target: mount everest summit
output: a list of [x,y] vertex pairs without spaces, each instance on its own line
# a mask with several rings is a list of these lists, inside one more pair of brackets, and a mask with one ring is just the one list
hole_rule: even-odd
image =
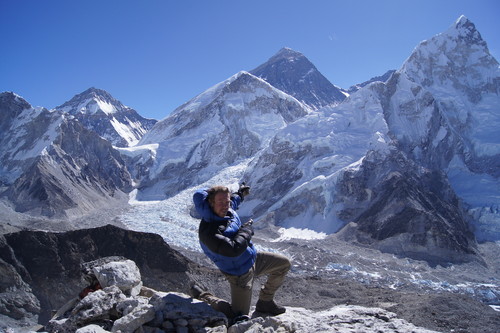
[[325,106],[336,105],[343,101],[347,97],[341,88],[335,86],[326,79],[308,59],[304,55],[289,48],[283,48],[265,63],[251,71],[250,73],[265,80],[273,86],[296,98],[306,105],[313,109],[318,109]]
[[137,200],[161,200],[173,197],[181,191],[206,182],[227,168],[243,168],[242,178],[252,187],[252,195],[242,208],[241,215],[285,227],[306,228],[330,234],[388,252],[430,261],[466,261],[477,255],[476,238],[482,240],[500,240],[499,192],[500,154],[498,130],[500,79],[498,63],[489,53],[485,42],[470,20],[462,16],[446,31],[419,44],[400,69],[381,79],[351,90],[352,95],[328,82],[302,54],[286,48],[255,69],[238,73],[190,100],[159,122],[139,118],[104,91],[92,88],[53,110],[35,109],[14,93],[3,93],[0,98],[2,138],[1,153],[2,199],[13,211],[46,216],[73,216],[101,207],[97,202],[126,202],[125,196],[132,191]]

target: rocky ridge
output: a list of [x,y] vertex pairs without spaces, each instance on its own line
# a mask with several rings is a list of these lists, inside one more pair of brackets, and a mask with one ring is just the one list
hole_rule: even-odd
[[374,82],[385,82],[397,71],[395,70],[389,70],[381,76],[377,76],[370,79],[366,81],[352,86],[347,89],[347,93],[351,94],[368,85]]

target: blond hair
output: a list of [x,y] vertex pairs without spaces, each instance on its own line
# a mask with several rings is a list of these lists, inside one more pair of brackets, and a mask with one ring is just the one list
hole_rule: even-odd
[[207,198],[207,199],[210,205],[213,207],[214,203],[215,197],[218,193],[225,193],[230,194],[230,191],[228,187],[224,186],[214,186],[207,190],[208,195]]

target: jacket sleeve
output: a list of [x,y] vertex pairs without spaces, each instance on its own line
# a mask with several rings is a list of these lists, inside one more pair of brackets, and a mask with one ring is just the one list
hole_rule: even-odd
[[207,189],[203,188],[205,189],[201,189],[197,190],[193,196],[193,201],[197,212],[201,217],[203,219],[207,221],[211,221],[217,216],[213,212],[211,208],[207,199],[208,195]]
[[243,200],[242,199],[237,193],[233,193],[231,196],[231,207],[233,210],[237,210],[239,207],[239,206]]
[[242,254],[250,244],[253,233],[252,226],[248,226],[244,225],[240,227],[236,235],[232,239],[222,234],[224,226],[219,224],[202,220],[200,224],[199,233],[200,241],[208,247],[212,251],[218,254],[229,257],[236,257]]

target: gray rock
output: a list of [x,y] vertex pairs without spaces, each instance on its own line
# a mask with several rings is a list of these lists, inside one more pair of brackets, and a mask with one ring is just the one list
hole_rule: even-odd
[[[148,322],[152,321],[155,317],[155,310],[153,305],[146,303],[149,300],[144,300],[142,301],[138,301],[128,304],[130,305],[135,304],[135,307],[131,309],[127,309],[126,314],[122,317],[113,322],[114,323],[111,332],[120,332],[124,333],[133,332],[138,328]],[[137,297],[133,299],[137,301]]]
[[137,266],[133,261],[127,259],[122,261],[115,261],[107,263],[101,266],[97,266],[92,269],[97,279],[100,283],[102,288],[113,285],[118,287],[127,295],[135,296],[139,294],[142,284],[140,272]]

